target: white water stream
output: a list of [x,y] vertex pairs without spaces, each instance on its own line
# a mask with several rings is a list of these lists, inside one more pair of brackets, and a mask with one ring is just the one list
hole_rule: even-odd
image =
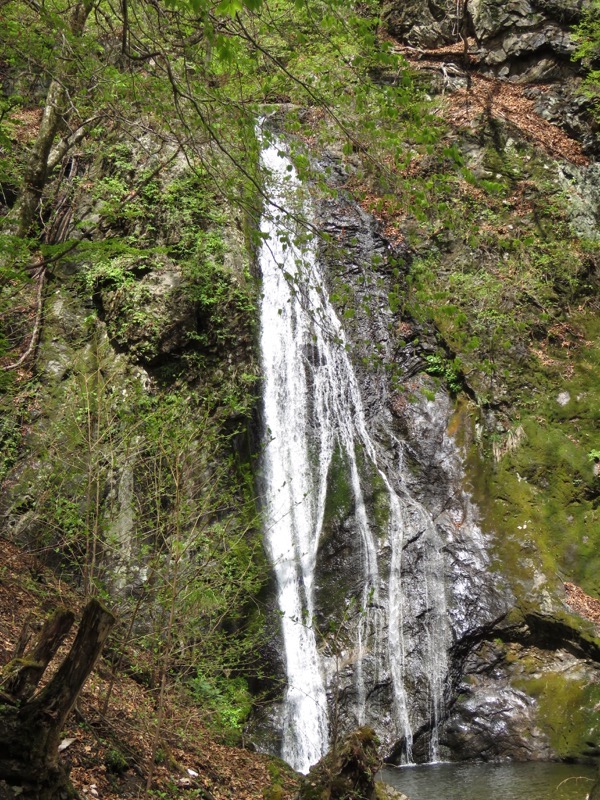
[[[330,736],[325,667],[313,621],[316,560],[324,517],[328,476],[334,452],[343,453],[354,502],[354,519],[362,566],[362,596],[355,636],[354,673],[356,720],[363,723],[368,700],[363,663],[368,651],[382,673],[389,674],[393,691],[393,718],[398,737],[404,737],[407,760],[411,760],[412,731],[405,685],[405,646],[403,630],[406,605],[401,582],[403,540],[407,526],[421,525],[424,539],[435,537],[435,527],[421,505],[394,492],[391,479],[379,465],[375,445],[369,433],[358,383],[347,350],[343,328],[328,298],[313,243],[288,213],[274,210],[275,206],[289,210],[301,206],[302,215],[311,217],[311,206],[282,143],[276,140],[262,151],[262,162],[271,175],[269,189],[273,205],[265,213],[262,225],[264,240],[259,256],[263,283],[261,315],[261,342],[264,388],[265,447],[262,466],[265,498],[265,540],[276,577],[288,683],[284,702],[282,758],[304,774],[327,750]],[[425,647],[433,721],[442,713],[447,643],[443,573],[438,546],[434,540],[427,550],[435,555],[425,572],[425,596],[435,593],[436,612]],[[388,543],[391,550],[389,574],[380,574],[377,537],[365,503],[358,453],[382,479],[389,497]],[[431,757],[437,756],[434,736]]]

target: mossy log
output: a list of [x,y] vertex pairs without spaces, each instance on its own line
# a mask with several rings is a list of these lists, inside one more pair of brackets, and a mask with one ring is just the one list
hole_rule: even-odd
[[35,689],[51,659],[73,623],[73,614],[67,611],[57,612],[45,624],[31,654],[15,659],[5,668],[0,709],[0,800],[19,796],[23,800],[60,800],[77,796],[70,783],[67,770],[59,761],[58,748],[64,723],[99,656],[105,641],[115,621],[113,615],[93,598],[85,607],[76,637],[68,654],[57,671],[44,688],[34,695]]
[[374,731],[370,728],[365,726],[354,731],[347,736],[310,770],[309,774],[302,780],[299,793],[299,800],[376,800],[375,776],[382,764],[378,751],[378,741]]

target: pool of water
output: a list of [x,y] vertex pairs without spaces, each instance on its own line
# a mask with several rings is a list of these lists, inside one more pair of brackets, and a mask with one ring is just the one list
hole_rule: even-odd
[[592,767],[541,762],[532,763],[490,764],[485,763],[433,764],[396,768],[386,766],[377,777],[408,795],[410,800],[486,800],[490,798],[500,798],[504,800],[585,800],[595,778],[595,771]]

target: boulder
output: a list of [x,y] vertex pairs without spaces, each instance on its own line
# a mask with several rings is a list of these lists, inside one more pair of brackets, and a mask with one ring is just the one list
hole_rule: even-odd
[[404,794],[390,785],[376,780],[375,788],[376,796],[376,800],[410,800]]
[[373,800],[383,797],[377,794],[375,776],[382,764],[378,751],[379,742],[372,728],[362,727],[349,734],[311,769],[309,773],[302,781],[297,800]]

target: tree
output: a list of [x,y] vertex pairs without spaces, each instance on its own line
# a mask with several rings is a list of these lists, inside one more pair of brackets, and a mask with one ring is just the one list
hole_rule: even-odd
[[[22,166],[17,199],[9,213],[5,230],[20,237],[29,235],[45,187],[53,171],[85,136],[103,131],[101,127],[116,119],[125,127],[133,122],[131,117],[123,119],[127,102],[133,102],[136,113],[155,115],[161,103],[168,112],[166,129],[170,128],[175,140],[184,140],[189,147],[197,146],[198,126],[201,138],[212,134],[212,125],[205,109],[212,99],[207,89],[211,79],[197,82],[203,91],[193,89],[186,71],[191,63],[196,71],[204,64],[210,47],[221,43],[221,36],[216,33],[220,16],[211,14],[208,4],[167,3],[163,5],[125,0],[118,9],[105,0],[85,0],[72,6],[63,0],[41,5],[13,0],[4,6],[3,54],[16,73],[16,79],[47,87],[39,129]],[[5,100],[12,112],[28,98],[10,95]],[[198,118],[191,123],[188,113],[193,110]],[[23,43],[23,30],[28,32],[27,41]]]
[[60,763],[58,751],[61,732],[66,719],[97,660],[115,619],[97,600],[91,600],[84,610],[75,641],[58,670],[42,690],[34,692],[50,662],[68,633],[74,621],[74,614],[66,610],[57,611],[46,621],[35,644],[24,658],[21,653],[5,667],[2,675],[0,717],[0,796],[9,800],[18,796],[29,800],[51,800],[74,795],[65,767]]

